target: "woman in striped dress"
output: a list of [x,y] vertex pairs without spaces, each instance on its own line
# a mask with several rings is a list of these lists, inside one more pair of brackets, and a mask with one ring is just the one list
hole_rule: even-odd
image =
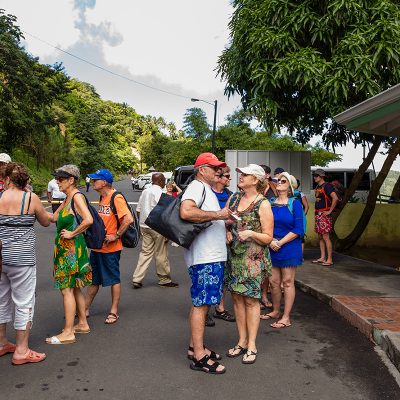
[[[2,267],[0,283],[0,356],[13,352],[12,363],[16,365],[39,362],[45,359],[46,355],[29,349],[28,344],[29,334],[32,323],[34,312],[36,280],[36,260],[34,224],[36,220],[43,226],[48,226],[51,221],[52,214],[46,212],[37,195],[26,191],[26,186],[29,180],[26,168],[21,164],[9,163],[5,170],[5,182],[7,190],[3,194],[0,200],[0,238],[2,245]],[[13,304],[15,308],[14,325],[16,332],[16,344],[9,342],[6,336],[6,324],[14,319],[12,314]]]

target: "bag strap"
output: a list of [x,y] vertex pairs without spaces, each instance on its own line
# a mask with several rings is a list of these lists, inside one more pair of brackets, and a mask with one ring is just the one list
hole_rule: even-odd
[[24,192],[23,195],[21,209],[20,215],[24,215],[24,211],[25,201],[27,193],[28,192]]
[[203,205],[206,198],[206,191],[205,186],[203,182],[201,182],[203,185],[203,189],[202,198],[198,208],[201,209],[202,205]]
[[115,205],[115,200],[114,202],[115,197],[119,194],[122,195],[122,196],[127,204],[128,205],[127,201],[125,197],[122,193],[118,191],[114,191],[111,197],[110,204],[111,211],[112,211],[116,219],[117,225],[117,230],[119,229],[120,225],[120,223]]
[[29,192],[29,197],[27,210],[26,214],[29,214],[29,210],[31,202],[32,194],[32,192]]
[[79,191],[77,192],[72,196],[71,201],[71,208],[76,218],[77,216],[77,214],[75,210],[74,203],[74,197],[78,194],[82,194],[86,201],[86,204],[89,205],[89,203],[87,198],[84,194]]

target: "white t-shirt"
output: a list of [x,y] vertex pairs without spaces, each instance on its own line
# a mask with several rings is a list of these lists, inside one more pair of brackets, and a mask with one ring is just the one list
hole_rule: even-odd
[[144,223],[148,216],[152,210],[157,204],[162,194],[162,190],[160,186],[154,184],[148,188],[144,190],[141,195],[137,206],[136,211],[140,213],[139,220],[141,227],[148,228],[148,226]]
[[59,187],[55,179],[52,179],[48,184],[48,186],[47,191],[51,193],[52,200],[53,199],[64,199],[66,196],[66,194],[60,191],[59,188]]
[[[189,249],[184,251],[185,261],[188,267],[195,265],[216,262],[222,262],[227,260],[226,236],[225,223],[221,220],[212,221],[212,225],[201,232],[195,239]],[[187,200],[193,200],[199,206],[201,202],[204,188],[205,188],[205,199],[201,209],[205,211],[219,211],[220,207],[216,196],[209,185],[194,179],[188,186],[182,197],[182,201]]]
[[85,180],[86,183],[90,183],[91,178],[90,177],[86,177]]

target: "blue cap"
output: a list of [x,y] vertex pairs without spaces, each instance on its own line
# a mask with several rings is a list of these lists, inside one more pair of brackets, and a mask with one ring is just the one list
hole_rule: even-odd
[[279,174],[283,172],[285,172],[285,170],[281,167],[277,167],[274,171],[274,175]]
[[111,172],[107,169],[100,169],[95,172],[96,173],[90,174],[87,175],[92,179],[103,180],[110,184],[113,183],[113,176]]

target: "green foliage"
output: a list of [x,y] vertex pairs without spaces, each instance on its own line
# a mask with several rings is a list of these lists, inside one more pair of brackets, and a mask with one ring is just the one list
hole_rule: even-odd
[[193,107],[187,110],[184,116],[184,125],[183,129],[186,135],[195,139],[199,141],[209,138],[211,132],[207,121],[207,117],[205,112],[200,108]]
[[282,0],[234,0],[233,4],[235,8],[229,27],[231,32],[231,43],[219,59],[218,70],[220,75],[226,82],[227,95],[240,94],[244,108],[248,110],[270,130],[286,127],[290,133],[296,133],[297,141],[306,144],[313,135],[321,135],[325,145],[344,145],[349,139],[357,143],[361,138],[354,132],[349,132],[331,121],[333,116],[399,82],[400,37],[399,33],[400,5],[398,1],[382,0],[300,0],[296,1]]

